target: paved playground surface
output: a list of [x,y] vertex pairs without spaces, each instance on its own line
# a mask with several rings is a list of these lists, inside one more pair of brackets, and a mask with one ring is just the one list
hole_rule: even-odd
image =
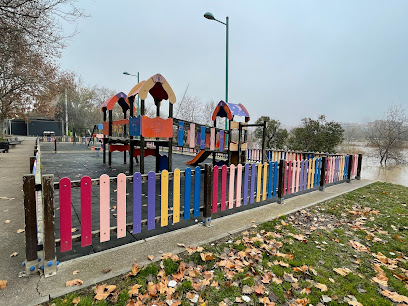
[[[33,305],[67,293],[80,288],[65,287],[65,282],[74,278],[72,271],[80,270],[79,278],[85,282],[81,287],[94,284],[127,272],[135,260],[142,265],[148,263],[147,255],[153,255],[158,259],[161,253],[171,252],[175,254],[182,252],[183,248],[178,247],[177,243],[182,243],[186,245],[199,245],[228,236],[250,227],[254,223],[263,223],[280,215],[287,214],[332,198],[342,194],[364,186],[372,182],[367,180],[353,181],[349,184],[344,183],[327,187],[325,192],[314,191],[286,199],[283,205],[268,202],[261,205],[249,205],[251,209],[213,220],[212,227],[208,228],[198,224],[152,237],[139,237],[136,241],[102,252],[97,252],[90,255],[62,262],[56,276],[47,278],[37,275],[19,278],[19,272],[24,270],[21,264],[25,257],[25,240],[24,233],[17,233],[18,229],[24,229],[24,215],[22,185],[22,175],[29,173],[29,158],[33,153],[35,138],[25,138],[22,144],[17,146],[7,154],[0,154],[0,209],[3,217],[0,223],[0,279],[8,281],[6,289],[0,290],[0,305]],[[82,161],[89,161],[96,152],[82,152]],[[52,150],[47,153],[44,147],[42,152],[43,164],[47,157],[51,157]],[[78,169],[83,169],[79,162],[75,175],[84,173]],[[112,170],[119,168],[120,163],[114,162]],[[180,156],[181,159],[191,160],[192,156]],[[99,167],[102,163],[101,156],[97,159]],[[112,270],[105,274],[101,271],[108,268]],[[9,257],[14,252],[18,252],[17,256]],[[71,153],[80,150],[72,148]],[[56,166],[60,169],[63,174],[62,166]],[[8,224],[4,220],[12,220]],[[86,162],[87,167],[92,164]],[[74,144],[65,144],[70,147]],[[63,151],[61,147],[61,157]]]

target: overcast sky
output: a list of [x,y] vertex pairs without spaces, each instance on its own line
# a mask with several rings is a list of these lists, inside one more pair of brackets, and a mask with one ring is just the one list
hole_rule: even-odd
[[202,0],[178,1],[145,1],[79,0],[78,5],[91,17],[81,20],[77,25],[78,34],[71,39],[60,60],[62,67],[77,73],[87,85],[98,85],[127,93],[137,83],[136,78],[123,75],[123,70],[135,74],[140,71],[141,81],[160,72],[171,84],[179,103],[189,83],[187,95],[199,97],[202,102],[225,100],[225,25],[205,19],[202,15],[209,10],[218,19],[225,22],[225,17],[229,15],[229,102],[244,104],[251,115],[251,122],[262,115],[268,115],[286,125],[297,125],[303,117],[317,118],[317,114],[325,114],[329,120],[344,122],[365,122],[380,118],[391,103],[408,107],[408,1],[309,0],[297,1],[219,1]]

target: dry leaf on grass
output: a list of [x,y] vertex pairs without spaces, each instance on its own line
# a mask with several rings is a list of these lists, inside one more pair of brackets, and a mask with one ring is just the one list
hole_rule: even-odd
[[403,295],[401,295],[395,292],[392,292],[388,290],[385,290],[381,291],[381,294],[387,297],[393,301],[397,303],[404,303],[408,304],[408,297]]
[[348,301],[348,304],[354,306],[363,306],[363,304],[359,303],[361,302],[355,301]]
[[108,285],[105,284],[101,285],[96,285],[95,292],[95,296],[94,298],[99,301],[104,300],[116,289],[116,285]]
[[256,294],[263,295],[264,293],[264,285],[260,284],[258,286],[254,286],[253,288]]
[[328,290],[326,285],[324,284],[318,283],[314,285],[316,286],[315,287],[319,289],[323,292],[326,292]]
[[334,268],[333,270],[337,273],[343,276],[345,276],[352,272],[350,269],[346,268]]
[[289,267],[289,264],[286,263],[282,261],[278,261],[276,260],[272,263],[275,265],[279,265],[283,267]]
[[208,252],[206,253],[201,253],[200,255],[202,260],[205,261],[214,260],[214,257],[212,253]]
[[300,293],[303,294],[310,294],[311,293],[311,289],[309,288],[306,288],[302,289]]
[[147,286],[147,290],[150,296],[156,296],[157,292],[157,287],[155,283],[151,282],[149,282]]
[[136,276],[141,269],[138,265],[137,263],[134,263],[132,266],[131,270],[128,275],[129,276]]
[[285,271],[284,273],[284,280],[289,282],[294,283],[298,282],[298,278],[297,280],[295,277],[294,278],[292,274],[287,274]]
[[309,304],[310,303],[310,299],[306,298],[301,298],[303,299],[298,298],[300,299],[296,299],[295,301],[297,304],[298,305],[305,306]]
[[0,290],[5,289],[7,285],[7,281],[5,280],[0,280]]
[[75,279],[73,280],[67,281],[66,283],[66,287],[70,286],[74,286],[78,285],[79,286],[83,284],[83,281],[79,279]]
[[349,243],[350,246],[361,252],[364,252],[369,253],[369,248],[360,243],[359,242],[350,240]]
[[263,297],[259,298],[259,303],[261,303],[267,305],[274,305],[274,303],[271,303],[271,302],[268,297]]
[[142,286],[138,284],[134,285],[129,291],[129,297],[132,297],[134,295],[138,295],[139,293],[139,288]]
[[153,261],[154,257],[153,255],[148,255],[147,258],[151,261]]
[[73,304],[76,305],[80,302],[80,297],[75,297],[72,301]]

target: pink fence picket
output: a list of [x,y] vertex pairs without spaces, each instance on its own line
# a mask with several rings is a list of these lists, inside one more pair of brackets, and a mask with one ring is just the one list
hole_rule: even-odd
[[224,211],[226,207],[226,191],[227,173],[227,166],[225,165],[222,166],[221,181],[221,201],[220,199],[221,205],[221,211]]
[[104,174],[100,176],[100,242],[110,241],[110,180],[108,175]]
[[241,199],[242,181],[242,164],[238,164],[237,169],[237,178],[236,195],[236,207],[240,207],[241,205]]
[[121,238],[126,236],[126,175],[122,173],[117,176],[117,238]]
[[213,171],[213,189],[212,208],[212,212],[215,213],[217,212],[218,202],[218,175],[219,171],[218,166],[214,166]]
[[61,241],[60,248],[61,252],[68,251],[72,249],[72,225],[71,202],[71,182],[69,178],[64,177],[60,180],[59,184],[60,204],[60,237]]
[[230,169],[229,190],[229,209],[231,209],[233,208],[234,196],[234,189],[235,171],[235,165],[233,164],[231,164]]

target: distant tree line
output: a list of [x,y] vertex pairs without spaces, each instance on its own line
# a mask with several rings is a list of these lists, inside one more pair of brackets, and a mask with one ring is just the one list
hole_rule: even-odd
[[[262,116],[256,120],[256,123],[263,123],[265,120],[267,124],[266,135],[266,147],[270,149],[284,149],[302,151],[335,153],[336,148],[343,140],[343,135],[344,131],[339,122],[328,121],[324,115],[320,115],[317,119],[307,118],[302,119],[301,126],[288,131],[287,129],[281,128],[281,123],[277,120],[272,119],[267,116]],[[261,142],[262,136],[262,128],[256,128],[254,135],[257,140]]]

